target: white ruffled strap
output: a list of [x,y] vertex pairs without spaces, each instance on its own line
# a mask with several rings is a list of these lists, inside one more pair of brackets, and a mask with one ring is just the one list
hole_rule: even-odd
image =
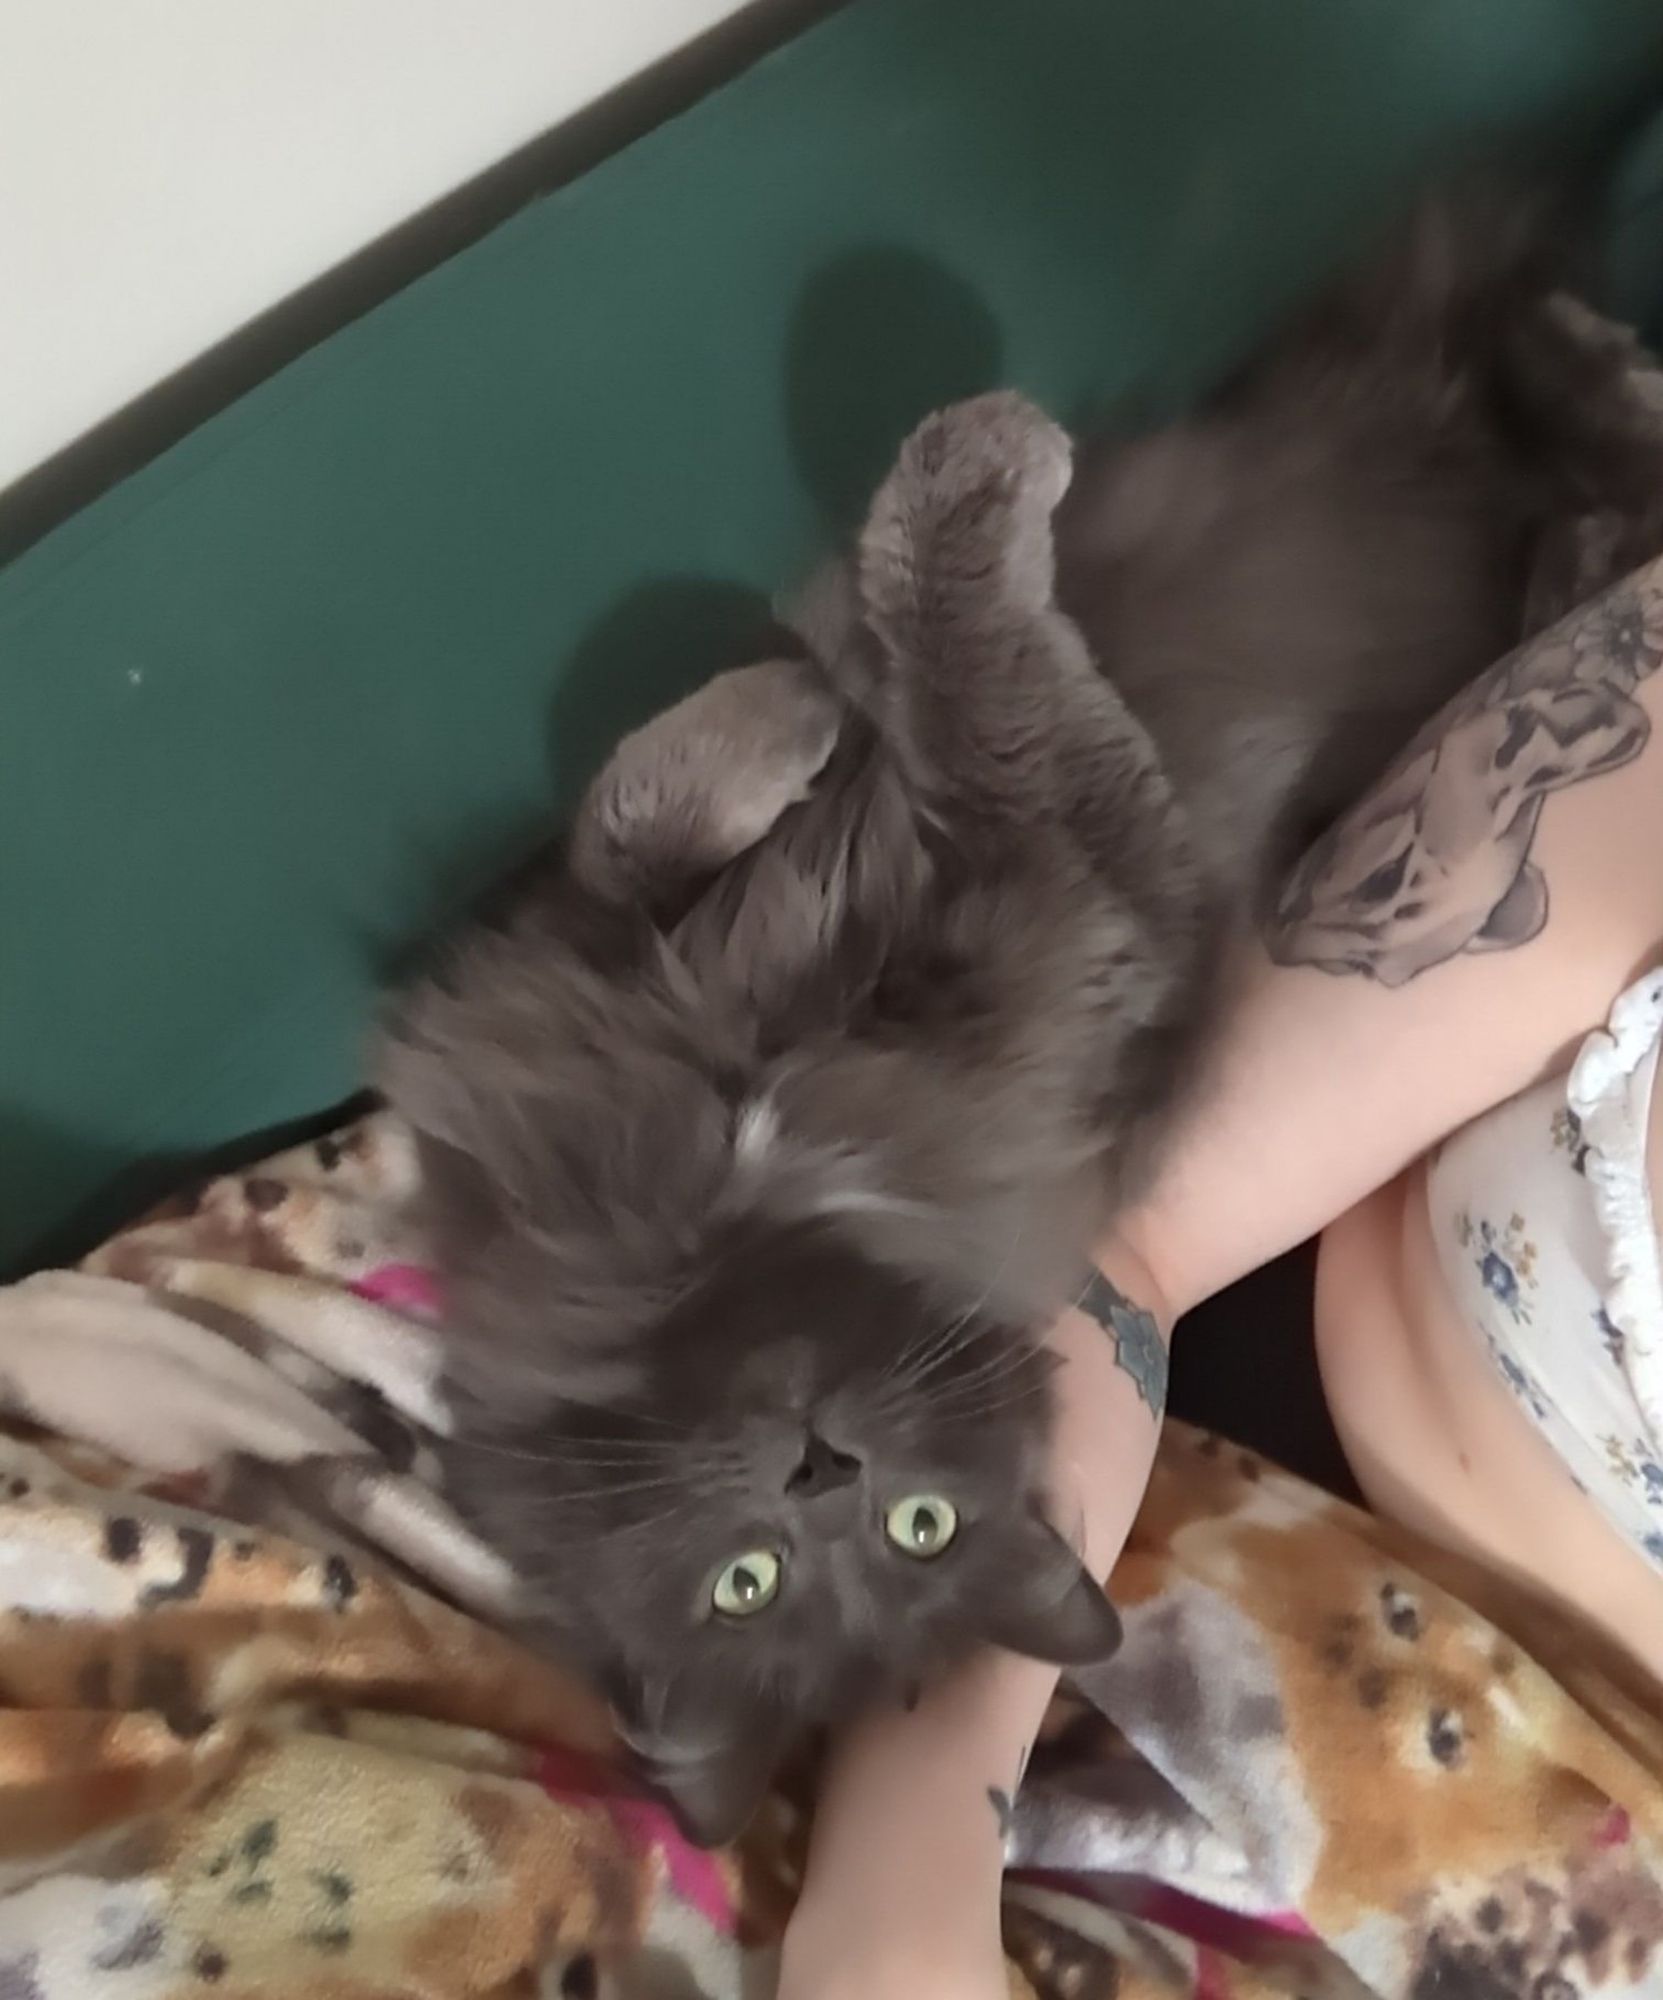
[[1569,1074],[1566,1097],[1580,1124],[1586,1151],[1585,1170],[1605,1240],[1607,1267],[1603,1306],[1610,1324],[1622,1334],[1625,1370],[1654,1445],[1663,1446],[1663,1262],[1646,1161],[1649,1114],[1663,1032],[1663,970],[1661,966],[1625,992],[1613,1006],[1607,1028],[1588,1037]]

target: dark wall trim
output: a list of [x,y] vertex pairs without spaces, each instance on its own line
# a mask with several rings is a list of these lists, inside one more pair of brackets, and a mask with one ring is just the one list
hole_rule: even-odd
[[0,493],[0,564],[4,563],[282,367],[480,238],[531,202],[580,176],[608,156],[690,106],[814,23],[836,12],[848,0],[751,0],[741,11],[398,226],[263,313]]

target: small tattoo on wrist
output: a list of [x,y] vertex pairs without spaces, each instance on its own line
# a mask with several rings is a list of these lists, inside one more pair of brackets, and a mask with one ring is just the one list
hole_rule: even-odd
[[1153,1315],[1127,1298],[1105,1275],[1093,1270],[1078,1301],[1079,1307],[1115,1341],[1117,1365],[1130,1377],[1140,1397],[1158,1419],[1165,1408],[1169,1371],[1168,1350]]

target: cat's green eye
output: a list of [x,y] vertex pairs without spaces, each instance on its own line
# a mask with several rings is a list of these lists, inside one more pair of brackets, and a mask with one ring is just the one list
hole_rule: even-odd
[[890,1541],[905,1554],[920,1559],[929,1559],[941,1554],[953,1540],[958,1528],[958,1515],[951,1502],[939,1495],[921,1494],[906,1497],[892,1505],[885,1516],[885,1531]]
[[758,1548],[736,1557],[721,1570],[712,1585],[711,1599],[714,1609],[725,1617],[746,1618],[763,1611],[777,1597],[781,1578],[781,1561],[774,1552]]

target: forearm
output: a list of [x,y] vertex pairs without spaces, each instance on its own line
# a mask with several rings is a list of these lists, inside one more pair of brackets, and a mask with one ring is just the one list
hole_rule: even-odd
[[[793,1976],[807,1976],[822,1953],[829,1968],[847,1948],[849,1911],[894,1912],[896,1935],[925,1952],[955,1926],[955,1944],[973,1952],[997,1948],[997,1885],[1003,1864],[1005,1819],[1058,1677],[1055,1669],[991,1650],[907,1709],[874,1713],[838,1747],[818,1802],[805,1904],[793,1926]],[[1093,1573],[1104,1577],[1120,1553],[1145,1490],[1165,1399],[1168,1315],[1147,1273],[1127,1245],[1104,1246],[1101,1278],[1050,1335],[1060,1363],[1053,1500],[1058,1527],[1075,1537]],[[971,1940],[956,1933],[978,1921],[988,1934]]]
[[1663,673],[1663,561],[1487,674],[1441,717],[1296,871],[1263,940],[1251,947],[1213,1072],[1201,1081],[1152,1196],[1123,1224],[1179,1312],[1327,1224],[1458,1126],[1553,1070],[1657,952],[1663,933]]

